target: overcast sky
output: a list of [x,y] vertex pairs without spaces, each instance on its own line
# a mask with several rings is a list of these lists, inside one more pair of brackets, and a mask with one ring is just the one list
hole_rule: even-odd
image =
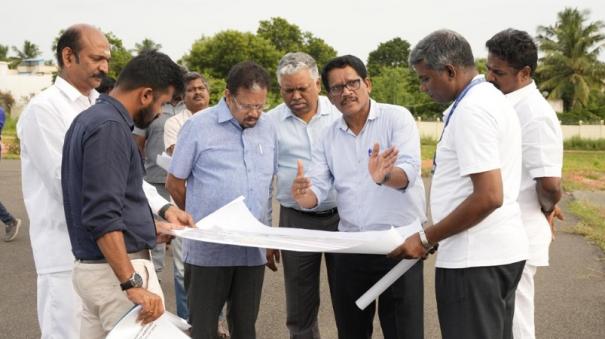
[[[605,20],[605,0],[568,0],[450,1],[426,0],[416,1],[394,0],[307,0],[299,2],[284,0],[216,0],[212,1],[192,0],[43,0],[37,0],[24,3],[17,1],[3,1],[0,25],[0,44],[21,47],[25,39],[30,40],[40,47],[46,60],[52,58],[51,45],[59,30],[79,22],[89,23],[114,33],[123,40],[127,48],[133,48],[136,42],[149,38],[162,45],[162,50],[176,60],[188,52],[193,42],[203,35],[211,35],[226,29],[255,32],[259,21],[279,16],[323,39],[337,50],[338,54],[354,54],[365,60],[369,52],[375,49],[379,43],[398,37],[405,39],[413,45],[423,37],[436,29],[447,28],[457,31],[468,39],[476,57],[486,57],[484,42],[498,31],[510,27],[525,30],[535,36],[537,25],[554,25],[557,13],[567,7],[591,10],[589,20]],[[605,50],[600,58],[605,61]]]

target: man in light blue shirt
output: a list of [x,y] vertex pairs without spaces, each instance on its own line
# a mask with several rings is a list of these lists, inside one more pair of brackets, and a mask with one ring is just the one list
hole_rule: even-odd
[[[186,122],[179,134],[166,184],[168,190],[177,204],[191,213],[195,220],[199,220],[241,195],[245,197],[245,203],[254,216],[263,223],[271,225],[270,208],[272,178],[276,170],[276,158],[277,144],[273,125],[262,114],[270,81],[268,74],[261,66],[251,62],[243,62],[233,66],[229,73],[224,97],[218,104],[195,115]],[[266,260],[264,249],[183,240],[183,254],[185,265],[185,279],[193,338],[216,338],[218,317],[225,302],[229,304],[227,317],[232,338],[255,338],[255,323],[258,313]]]
[[[378,103],[370,99],[371,85],[364,63],[356,57],[348,55],[333,59],[327,63],[322,72],[322,80],[332,102],[342,113],[342,118],[337,120],[327,131],[319,146],[313,153],[313,162],[308,177],[304,177],[304,169],[300,161],[297,176],[291,188],[294,199],[302,208],[313,208],[319,205],[327,198],[332,186],[336,189],[338,210],[340,216],[339,231],[352,232],[387,229],[411,223],[417,219],[421,222],[425,221],[425,195],[420,173],[420,142],[415,120],[404,107]],[[397,260],[378,255],[352,254],[335,254],[332,297],[339,338],[371,338],[373,319],[376,307],[375,302],[362,311],[356,307],[354,301],[397,264]],[[423,287],[422,264],[421,260],[381,295],[378,304],[380,321],[385,338],[423,338]]]
[[[305,166],[311,165],[311,153],[318,145],[328,127],[337,119],[341,117],[341,113],[332,105],[327,97],[319,95],[321,89],[319,72],[315,60],[305,52],[287,53],[281,60],[276,71],[283,103],[266,114],[273,122],[277,131],[278,145],[277,200],[281,203],[280,211],[279,226],[329,231],[336,231],[339,220],[336,204],[335,192],[331,190],[326,199],[313,211],[302,211],[292,196],[291,187],[297,172],[297,161],[302,160]],[[320,301],[320,286],[319,281],[322,253],[314,253],[282,251],[287,310],[287,318],[286,323],[292,339],[320,339],[317,319]],[[279,262],[280,254],[275,250],[267,250],[268,267],[276,271],[275,261]],[[329,285],[332,280],[332,254],[325,253],[325,257]]]

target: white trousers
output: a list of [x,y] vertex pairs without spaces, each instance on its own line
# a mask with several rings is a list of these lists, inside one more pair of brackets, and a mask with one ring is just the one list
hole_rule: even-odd
[[526,264],[524,269],[516,291],[515,304],[515,308],[513,320],[513,339],[535,339],[534,312],[534,277],[536,273],[537,267],[532,265]]
[[[134,305],[127,297],[125,292],[121,290],[120,283],[108,263],[88,264],[76,262],[73,277],[73,284],[78,295],[82,298],[83,308],[81,322],[81,338],[92,339],[103,339],[113,327]],[[158,295],[164,300],[163,294],[153,265],[150,260],[136,259],[131,261],[134,270],[142,277],[143,287]]]
[[74,290],[72,282],[72,271],[65,271],[37,275],[37,311],[41,334],[41,339],[76,339],[80,338],[80,319],[82,307],[81,300]]

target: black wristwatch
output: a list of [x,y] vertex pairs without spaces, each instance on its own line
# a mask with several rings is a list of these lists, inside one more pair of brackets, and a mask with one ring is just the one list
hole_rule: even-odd
[[167,203],[158,211],[158,215],[165,220],[166,220],[165,214],[168,209],[173,206],[171,203]]
[[125,282],[120,284],[121,288],[123,291],[127,290],[131,288],[140,288],[143,286],[143,282],[142,278],[137,272],[133,272],[132,276]]

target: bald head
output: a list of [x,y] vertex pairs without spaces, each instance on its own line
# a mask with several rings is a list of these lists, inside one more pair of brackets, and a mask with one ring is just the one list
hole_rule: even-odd
[[57,44],[57,59],[60,69],[60,76],[86,95],[93,89],[99,86],[102,80],[106,75],[109,70],[110,50],[110,46],[108,41],[104,34],[97,28],[87,24],[77,24],[70,27],[61,35]]

